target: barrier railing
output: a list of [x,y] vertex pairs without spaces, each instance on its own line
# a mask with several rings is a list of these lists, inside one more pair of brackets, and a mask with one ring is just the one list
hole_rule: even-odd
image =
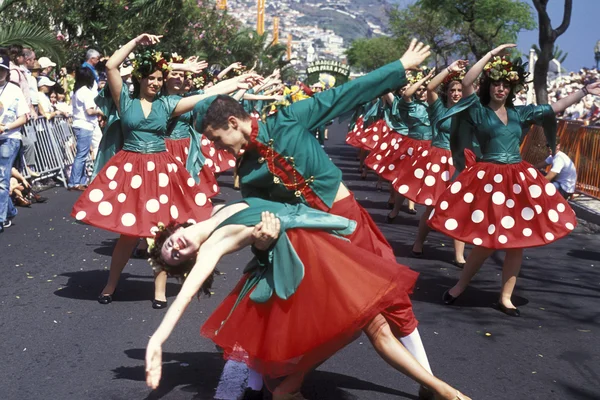
[[[560,140],[561,150],[569,156],[576,166],[577,172],[577,179],[576,190],[580,192],[596,198],[600,198],[600,128],[585,126],[578,123],[560,121],[558,128],[558,136]],[[539,162],[545,159],[548,155],[545,136],[541,127],[534,126],[524,140],[521,149],[522,158],[534,165]]]
[[40,117],[29,121],[22,127],[22,134],[34,142],[35,150],[35,164],[32,166],[34,171],[38,173],[41,177],[35,179],[55,178],[59,180],[66,188],[67,184],[67,171],[73,163],[76,153],[76,140],[69,119],[58,117],[48,120],[44,117]]

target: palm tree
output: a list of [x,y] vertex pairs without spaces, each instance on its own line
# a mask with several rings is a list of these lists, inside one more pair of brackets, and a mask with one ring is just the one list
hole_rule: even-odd
[[[13,44],[18,44],[30,47],[37,51],[41,51],[53,59],[62,62],[64,57],[60,41],[57,39],[55,34],[49,29],[45,27],[23,21],[16,21],[9,23],[0,23],[0,46],[4,47]],[[25,0],[6,0],[0,4],[0,15],[4,14],[11,6],[25,2]]]
[[285,58],[287,51],[286,45],[280,43],[268,42],[266,34],[260,35],[252,29],[248,28],[240,31],[229,44],[230,55],[224,57],[223,61],[228,62],[238,61],[247,66],[250,67],[256,63],[256,71],[260,74],[270,74],[275,68],[284,69],[291,63]]

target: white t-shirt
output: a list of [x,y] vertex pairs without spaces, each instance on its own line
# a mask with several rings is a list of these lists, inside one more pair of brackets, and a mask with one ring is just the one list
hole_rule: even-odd
[[558,184],[561,189],[568,193],[574,193],[577,177],[576,169],[574,164],[566,154],[558,150],[554,156],[549,156],[546,160],[546,164],[551,165],[551,171],[557,174],[553,181],[553,182]]
[[90,108],[96,109],[96,105],[94,100],[95,96],[94,90],[82,85],[74,94],[71,100],[72,101],[73,115],[73,127],[89,130],[94,130],[98,123],[96,115],[90,115],[85,111]]
[[[29,113],[29,107],[21,90],[20,87],[12,83],[7,83],[4,87],[0,87],[0,123],[4,125],[10,124],[20,117]],[[21,139],[20,127],[5,131],[0,137],[14,139]]]

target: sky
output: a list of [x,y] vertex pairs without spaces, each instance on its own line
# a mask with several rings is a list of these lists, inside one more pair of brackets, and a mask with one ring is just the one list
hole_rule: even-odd
[[[573,7],[570,26],[565,33],[558,38],[555,44],[568,55],[563,66],[567,71],[576,71],[584,67],[595,67],[594,50],[596,42],[600,40],[600,0],[573,0]],[[519,49],[524,55],[528,55],[531,44],[538,44],[538,29],[530,31],[524,31],[519,34],[517,44]],[[564,0],[549,0],[548,9],[553,28],[557,28],[562,22],[564,6]],[[402,7],[414,2],[414,0],[390,0]],[[538,16],[531,0],[523,0],[531,6],[533,15],[537,24]]]

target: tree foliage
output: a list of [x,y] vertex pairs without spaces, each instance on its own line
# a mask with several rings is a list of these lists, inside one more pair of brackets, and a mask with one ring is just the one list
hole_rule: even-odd
[[[552,59],[556,59],[559,63],[563,64],[568,56],[568,52],[565,52],[556,45],[553,48],[552,55]],[[541,52],[540,48],[535,44],[534,44],[530,47],[533,48],[539,58]]]
[[358,39],[352,42],[351,46],[346,52],[348,63],[355,68],[362,72],[367,72],[373,70],[391,62],[399,59],[402,55],[406,45],[403,41],[388,37],[378,37],[370,39]]

